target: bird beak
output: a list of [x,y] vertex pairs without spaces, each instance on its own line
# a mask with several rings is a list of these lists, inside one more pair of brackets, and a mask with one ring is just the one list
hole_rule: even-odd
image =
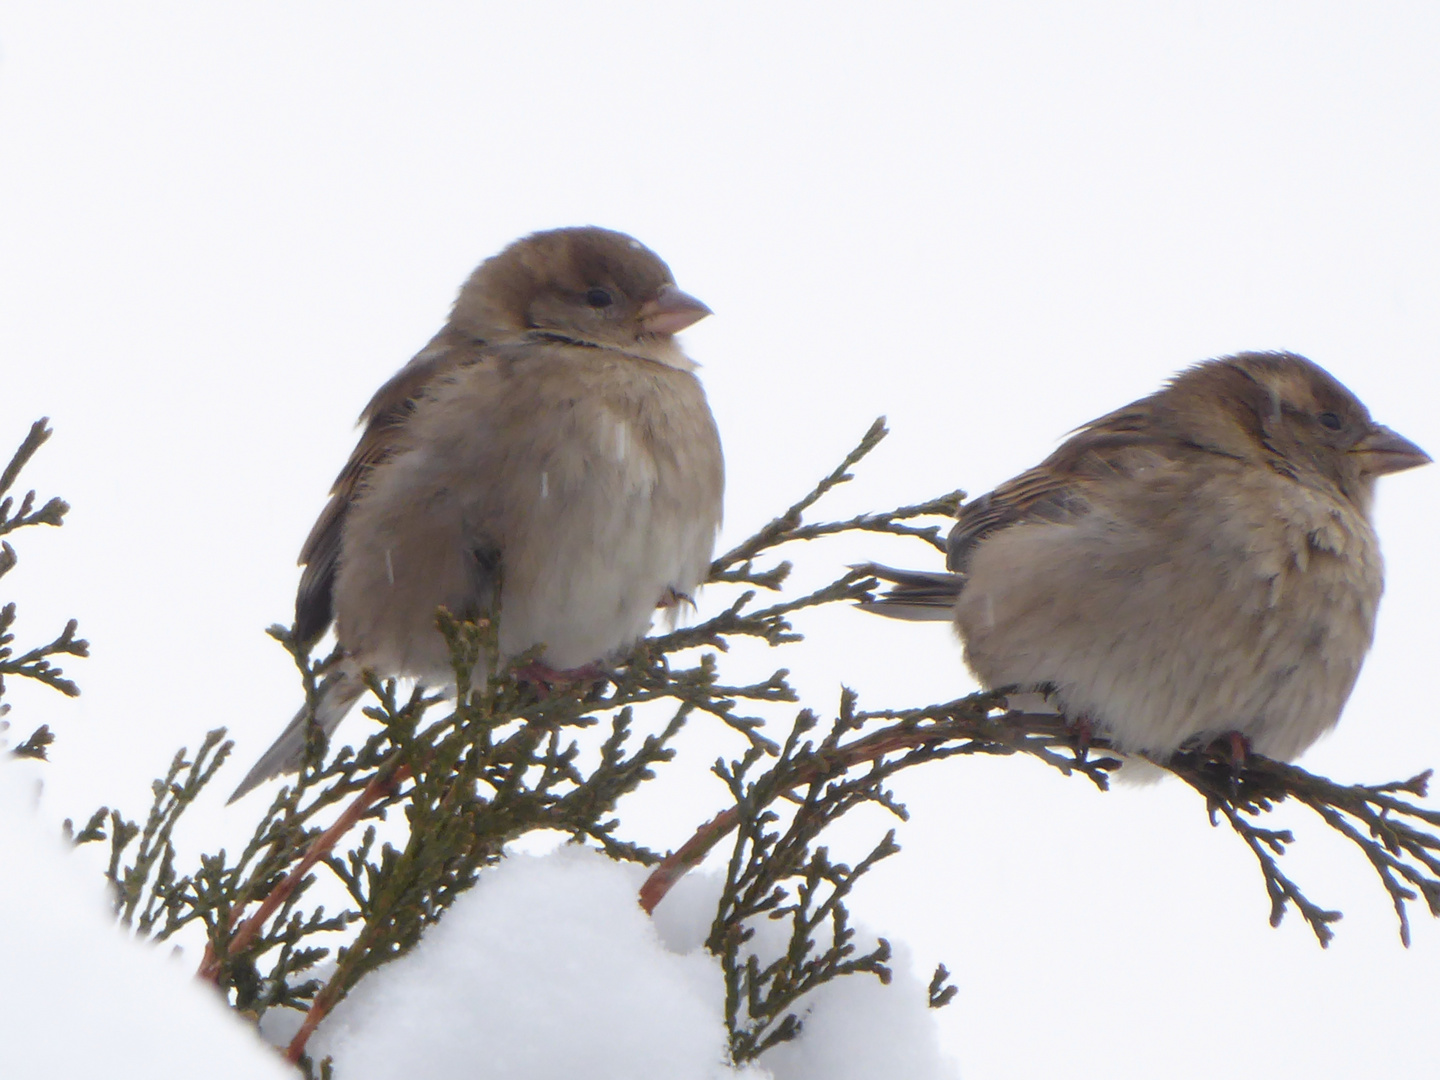
[[639,310],[640,321],[646,331],[659,334],[673,334],[686,328],[713,312],[708,306],[670,283],[661,287],[657,296],[643,304]]
[[1433,459],[1415,444],[1387,427],[1377,424],[1373,430],[1357,443],[1350,452],[1363,455],[1361,467],[1364,473],[1376,476],[1405,470],[1430,463]]

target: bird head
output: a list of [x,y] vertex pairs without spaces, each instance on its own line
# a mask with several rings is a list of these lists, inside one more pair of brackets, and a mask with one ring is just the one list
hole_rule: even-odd
[[685,369],[693,367],[673,340],[673,335],[711,313],[709,307],[678,289],[667,265],[649,249],[625,234],[596,227],[573,227],[536,233],[516,241],[480,266],[461,289],[450,324],[493,343],[538,334],[547,335],[581,344],[608,348]]
[[1362,402],[1322,368],[1298,354],[1280,353],[1247,353],[1203,363],[1181,373],[1163,393],[1170,415],[1197,444],[1244,459],[1262,462],[1302,483],[1334,486],[1364,510],[1368,508],[1376,477],[1429,463],[1432,459],[1416,445],[1373,419]]

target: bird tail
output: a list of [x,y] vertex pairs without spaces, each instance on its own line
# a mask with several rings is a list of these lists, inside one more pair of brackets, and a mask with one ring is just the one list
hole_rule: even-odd
[[947,572],[901,570],[869,562],[853,567],[890,584],[891,588],[874,600],[860,603],[862,609],[888,617],[912,621],[948,621],[952,616],[954,606],[966,580],[963,574]]
[[[301,708],[282,733],[251,769],[228,800],[227,805],[236,801],[262,783],[278,775],[298,771],[305,759],[310,711],[308,706]],[[314,721],[328,738],[364,691],[364,686],[357,672],[344,668],[329,674],[320,685],[313,715]]]

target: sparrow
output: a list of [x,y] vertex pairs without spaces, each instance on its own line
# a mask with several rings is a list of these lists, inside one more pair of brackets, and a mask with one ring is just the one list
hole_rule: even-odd
[[[443,685],[454,679],[449,650],[434,621],[440,605],[463,619],[496,613],[501,660],[543,645],[543,671],[563,672],[611,660],[646,633],[655,610],[688,599],[706,577],[721,517],[724,471],[719,435],[695,368],[673,336],[711,312],[677,287],[670,269],[658,256],[628,235],[591,226],[539,232],[517,241],[480,265],[461,288],[447,323],[425,348],[379,389],[360,415],[364,430],[303,547],[293,636],[310,647],[333,625],[342,659],[322,685],[313,721],[329,736],[363,691],[362,671]],[[232,802],[268,778],[298,769],[304,756],[309,713],[303,708],[236,789]]]
[[1430,462],[1420,447],[1372,420],[1365,406],[1337,380],[1305,357],[1282,352],[1241,354],[1202,362],[1180,373],[1160,391],[1083,426],[1042,463],[962,507],[948,539],[947,573],[869,569],[895,586],[867,608],[902,618],[950,618],[963,643],[966,663],[983,686],[1045,692],[1071,722],[1107,736],[1116,750],[1163,761],[1181,749],[1225,737],[1268,757],[1291,761],[1336,724],[1371,644],[1382,587],[1382,559],[1370,515],[1376,478]]

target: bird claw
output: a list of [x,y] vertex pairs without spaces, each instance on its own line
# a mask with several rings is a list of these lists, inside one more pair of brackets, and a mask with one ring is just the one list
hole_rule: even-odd
[[694,608],[695,604],[693,597],[688,594],[679,592],[672,586],[667,588],[664,594],[656,606],[658,610],[672,610],[684,605]]

